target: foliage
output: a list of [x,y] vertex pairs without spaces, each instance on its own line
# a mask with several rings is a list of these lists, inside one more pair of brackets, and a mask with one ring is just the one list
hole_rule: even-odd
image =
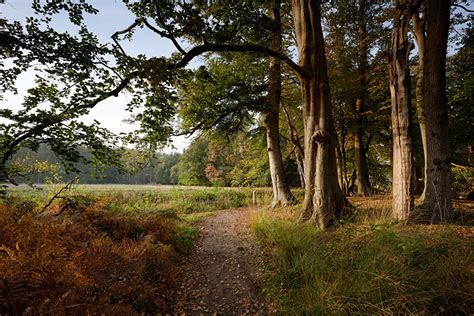
[[208,162],[208,141],[203,137],[199,137],[184,151],[181,157],[180,161],[178,165],[178,172],[179,176],[178,181],[179,184],[188,185],[209,185],[210,181],[206,178],[205,171],[205,167]]
[[69,216],[39,216],[32,213],[24,213],[24,208],[13,207],[2,203],[0,207],[0,267],[2,274],[0,285],[0,309],[2,313],[20,314],[33,312],[61,314],[66,313],[110,313],[115,314],[154,313],[167,311],[167,287],[173,279],[172,266],[175,244],[172,234],[172,222],[155,215],[143,216],[139,219],[102,211],[95,202],[92,207],[87,207],[77,214],[72,211]]
[[167,154],[161,153],[163,154],[157,154],[157,161],[156,165],[153,170],[155,175],[156,183],[163,184],[176,184],[178,181],[177,174],[173,173],[173,169],[178,163],[182,154],[177,153],[173,153]]
[[[178,162],[180,158],[180,154],[176,153],[158,153],[154,156],[140,150],[132,149],[123,150],[120,158],[121,168],[114,166],[99,164],[95,167],[88,164],[78,163],[74,167],[78,172],[67,174],[54,152],[45,145],[40,145],[36,152],[22,147],[14,156],[12,160],[9,164],[9,168],[18,175],[12,179],[19,181],[36,184],[46,183],[52,176],[57,177],[66,182],[78,177],[78,183],[105,183],[112,184],[116,183],[145,184],[155,183],[162,184],[177,184],[176,174],[172,174],[171,170]],[[78,147],[79,154],[85,157],[91,157],[90,150],[84,147]]]
[[215,135],[224,134],[229,135],[244,129],[253,123],[255,114],[268,108],[266,97],[265,70],[265,59],[250,55],[233,54],[229,53],[225,55],[208,59],[205,66],[201,66],[195,70],[193,74],[180,82],[180,91],[178,99],[179,105],[179,114],[181,118],[181,129],[186,133],[209,131]]
[[450,138],[453,154],[453,161],[459,164],[472,166],[472,137],[471,132],[474,128],[474,124],[472,120],[474,116],[474,106],[473,102],[474,96],[474,29],[471,24],[464,35],[462,43],[463,45],[458,53],[448,58],[447,65],[447,87],[449,107]]
[[[96,104],[107,97],[109,93],[117,84],[117,77],[113,76],[107,67],[97,66],[106,63],[106,56],[112,52],[107,47],[99,44],[96,36],[89,31],[83,21],[83,13],[96,14],[97,10],[88,4],[68,2],[42,4],[34,0],[33,5],[36,17],[27,18],[24,26],[19,21],[11,22],[2,19],[0,23],[2,47],[0,79],[3,89],[16,92],[15,83],[21,73],[29,72],[35,75],[35,86],[29,89],[23,103],[23,109],[15,112],[9,109],[1,109],[0,114],[8,123],[0,123],[0,149],[1,159],[0,164],[1,180],[11,180],[9,174],[10,170],[6,163],[18,149],[20,145],[36,151],[41,143],[48,143],[53,151],[63,159],[66,170],[74,170],[74,163],[100,161],[114,163],[118,163],[118,156],[114,150],[116,145],[111,134],[96,123],[88,125],[77,119],[86,114]],[[76,36],[66,32],[58,32],[51,25],[51,16],[60,11],[68,11],[71,22],[75,27]],[[87,159],[79,154],[77,146],[89,146],[93,155],[93,159]]]

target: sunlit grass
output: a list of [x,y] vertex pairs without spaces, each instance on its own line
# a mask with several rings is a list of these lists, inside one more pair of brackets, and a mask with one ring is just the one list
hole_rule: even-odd
[[269,268],[266,275],[265,290],[273,312],[280,314],[334,315],[357,314],[468,314],[474,303],[472,295],[474,280],[472,269],[474,263],[472,243],[474,231],[471,227],[454,225],[416,225],[408,226],[392,222],[387,215],[387,200],[373,201],[352,199],[352,203],[359,207],[354,218],[331,231],[321,231],[309,224],[296,224],[300,206],[258,213],[253,220],[253,229],[262,249]]

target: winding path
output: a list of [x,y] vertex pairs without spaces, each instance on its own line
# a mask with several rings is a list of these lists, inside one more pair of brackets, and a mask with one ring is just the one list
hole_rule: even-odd
[[265,306],[260,292],[261,276],[261,266],[257,259],[258,251],[250,233],[250,218],[254,211],[247,208],[240,208],[221,211],[214,215],[205,219],[198,224],[199,236],[195,248],[189,256],[178,266],[179,278],[178,286],[175,293],[176,301],[173,309],[176,314],[197,315],[246,315],[265,314]]

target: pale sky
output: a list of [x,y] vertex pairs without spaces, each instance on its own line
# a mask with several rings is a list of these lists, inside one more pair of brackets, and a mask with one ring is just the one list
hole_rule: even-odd
[[[91,32],[97,35],[101,42],[111,42],[110,36],[115,32],[126,28],[136,19],[120,0],[97,0],[89,2],[100,12],[95,15],[84,15],[86,24]],[[125,110],[125,106],[128,102],[129,95],[122,93],[118,98],[110,98],[100,103],[84,118],[84,122],[91,122],[95,119],[114,133],[127,132],[134,130],[133,126],[122,121],[130,116]],[[176,50],[169,40],[161,38],[154,33],[146,29],[137,29],[132,42],[125,41],[121,43],[127,53],[131,55],[144,54],[148,56],[169,56]],[[0,15],[9,20],[25,21],[25,17],[32,16],[31,1],[23,0],[6,0],[0,7]],[[19,95],[5,94],[6,101],[0,103],[1,107],[17,110],[21,108],[21,104],[27,89],[33,86],[34,80],[34,72],[30,72],[20,75],[17,84]],[[75,27],[69,22],[67,14],[61,13],[54,16],[53,25],[58,31],[67,31],[74,33]],[[191,141],[183,137],[173,137],[173,144],[180,153]],[[170,152],[171,147],[164,150]],[[195,66],[199,61],[194,61]]]

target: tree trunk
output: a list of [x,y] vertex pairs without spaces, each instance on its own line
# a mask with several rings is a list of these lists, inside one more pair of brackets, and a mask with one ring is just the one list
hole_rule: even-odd
[[340,146],[341,152],[341,157],[342,161],[341,161],[343,177],[344,185],[343,193],[345,196],[349,196],[350,179],[348,176],[347,167],[347,163],[346,146],[345,148],[346,140],[346,134],[345,127],[344,129],[341,133],[341,148]]
[[408,220],[412,214],[414,202],[413,199],[413,180],[412,182],[413,171],[411,133],[411,93],[409,63],[409,54],[412,48],[412,44],[408,41],[408,24],[414,11],[410,3],[403,5],[397,5],[391,42],[391,51],[388,55],[390,87],[392,108],[391,115],[393,150],[392,173],[392,207],[393,217],[399,220]]
[[300,187],[304,189],[305,188],[304,171],[303,165],[301,161],[300,155],[298,152],[298,150],[295,150],[295,155],[297,166],[300,183]]
[[337,144],[336,145],[336,153],[337,165],[338,181],[340,188],[343,193],[343,195],[346,191],[344,178],[343,169],[344,171],[343,165],[342,150],[341,152],[340,145],[336,140]]
[[425,41],[426,43],[425,32],[425,20],[422,12],[420,12],[413,15],[413,33],[418,49],[418,54],[419,60],[417,68],[416,83],[416,109],[417,117],[420,129],[423,151],[424,162],[423,173],[423,180],[424,182],[423,191],[420,198],[420,202],[424,200],[425,192],[427,185],[426,183],[427,179],[427,157],[426,134],[426,127],[425,106],[423,96],[423,83],[424,61]]
[[339,187],[337,179],[337,170],[335,152],[335,145],[336,137],[333,120],[324,43],[320,17],[320,0],[293,0],[292,9],[295,26],[299,59],[299,65],[306,70],[304,74],[299,74],[302,93],[303,117],[304,124],[305,172],[306,188],[303,209],[300,220],[304,221],[309,220],[322,229],[328,228],[336,224],[337,220],[342,214],[343,209],[347,202],[344,197]]
[[[279,126],[279,113],[281,97],[281,64],[279,59],[270,57],[269,76],[269,86],[268,95],[271,108],[264,116],[264,124],[266,129],[267,147],[273,192],[273,199],[270,206],[272,208],[279,206],[284,206],[295,203],[296,201],[290,190],[289,186],[286,180],[282,158],[280,143]],[[271,16],[275,23],[275,27],[272,33],[272,50],[281,51],[281,28],[280,5],[280,0],[273,1],[271,11]]]
[[371,195],[371,189],[369,177],[367,160],[366,155],[366,151],[363,144],[363,132],[361,127],[362,123],[361,115],[363,111],[363,105],[364,99],[359,97],[356,102],[356,130],[354,134],[354,151],[355,159],[356,179],[355,183],[357,188],[356,195],[361,196],[367,196]]
[[447,43],[449,29],[450,7],[451,1],[426,0],[426,39],[424,55],[423,84],[423,97],[425,106],[426,126],[426,187],[421,209],[428,211],[432,221],[444,221],[450,219],[452,215],[451,188],[451,163],[450,146],[448,134],[448,111],[446,91],[446,66]]
[[355,157],[356,179],[357,195],[362,196],[367,196],[371,194],[371,188],[369,178],[369,173],[367,165],[366,151],[363,144],[363,129],[362,131],[364,106],[367,95],[367,83],[366,76],[368,61],[368,43],[365,17],[366,7],[366,0],[359,0],[358,7],[358,17],[357,21],[358,27],[357,31],[358,57],[358,67],[360,90],[360,94],[356,101],[355,110],[355,116],[354,145]]

